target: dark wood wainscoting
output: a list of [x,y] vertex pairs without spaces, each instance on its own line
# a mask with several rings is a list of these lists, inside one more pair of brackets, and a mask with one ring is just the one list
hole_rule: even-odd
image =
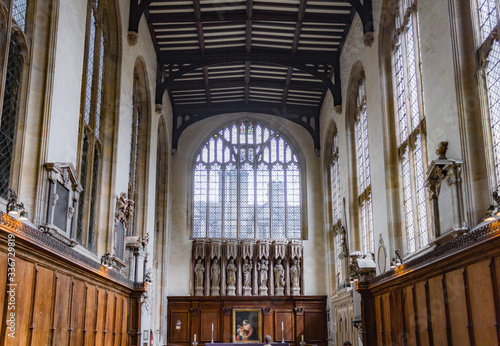
[[357,287],[362,296],[362,305],[364,340],[364,345],[500,345],[500,221],[490,225],[464,235],[410,262],[391,274],[380,277],[366,287]]
[[321,346],[327,345],[327,329],[326,296],[297,296],[275,297],[264,296],[204,297],[180,297],[170,296],[168,300],[168,343],[181,346],[189,346],[194,340],[195,333],[200,344],[211,343],[212,331],[212,322],[214,326],[214,342],[230,343],[234,341],[232,333],[233,323],[233,309],[249,308],[260,309],[262,314],[262,336],[270,335],[273,341],[280,342],[282,338],[282,331],[281,327],[283,322],[285,333],[285,341],[294,346],[298,346],[302,336],[308,345],[313,344]]
[[[84,263],[69,255],[74,255],[74,249],[51,240],[39,230],[11,220],[4,214],[0,213],[0,312],[1,316],[0,345],[130,345],[138,345],[140,340],[140,296],[144,289],[137,287],[124,278],[120,279],[117,274],[103,268],[94,260]],[[8,335],[14,330],[10,328],[15,326],[15,339]],[[59,247],[57,250],[48,246],[43,241]],[[8,265],[9,258],[14,260],[13,264]],[[10,323],[11,313],[15,313],[14,318]]]

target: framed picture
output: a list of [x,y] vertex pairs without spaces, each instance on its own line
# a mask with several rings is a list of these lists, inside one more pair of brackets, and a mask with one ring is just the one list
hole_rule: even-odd
[[262,342],[262,314],[261,309],[249,308],[243,308],[241,309],[233,309],[233,315],[232,338],[233,342],[238,343],[243,343]]

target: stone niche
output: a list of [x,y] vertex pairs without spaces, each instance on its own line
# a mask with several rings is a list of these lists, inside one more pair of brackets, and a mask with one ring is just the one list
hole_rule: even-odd
[[463,161],[459,160],[451,159],[446,158],[447,142],[441,142],[437,150],[438,158],[432,161],[428,169],[426,177],[426,186],[429,192],[431,204],[431,208],[433,212],[433,223],[435,243],[439,245],[462,234],[468,230],[467,224],[465,218],[463,203],[462,180],[461,178]]
[[193,241],[191,273],[191,296],[275,296],[304,295],[303,267],[303,245],[301,240],[279,240],[261,239],[243,240],[202,239]]
[[45,223],[41,226],[41,230],[69,246],[74,246],[78,243],[74,240],[76,224],[74,216],[77,209],[79,194],[83,190],[77,178],[75,169],[71,163],[65,163],[57,162],[55,163],[46,163],[45,167],[48,173],[48,184],[46,216]]

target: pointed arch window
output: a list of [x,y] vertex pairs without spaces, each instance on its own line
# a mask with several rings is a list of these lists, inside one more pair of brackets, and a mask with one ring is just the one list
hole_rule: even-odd
[[484,112],[486,115],[485,130],[490,166],[490,172],[491,189],[497,189],[500,185],[500,44],[498,41],[498,22],[499,18],[498,11],[498,5],[495,0],[475,0],[476,16],[476,26],[478,35],[478,55],[480,58],[480,67],[482,67],[483,81],[483,89],[486,93]]
[[99,174],[101,169],[102,144],[101,137],[101,121],[103,93],[104,58],[105,54],[104,35],[104,1],[90,0],[88,4],[87,28],[85,44],[85,56],[82,83],[82,95],[80,121],[80,150],[79,154],[80,160],[79,164],[80,180],[83,190],[80,194],[78,206],[76,240],[91,251],[96,251],[96,219],[98,199]]
[[281,134],[265,125],[251,121],[244,121],[229,125],[213,134],[198,152],[194,164],[193,207],[193,238],[302,238],[301,198],[301,175],[300,164],[294,150]]
[[363,77],[359,83],[357,93],[356,110],[356,114],[354,126],[354,136],[357,174],[358,212],[360,225],[361,245],[365,253],[374,252],[374,243],[373,239],[374,235],[373,222],[372,193],[371,184],[368,127],[366,101],[365,81]]
[[342,265],[343,243],[344,239],[342,223],[342,216],[343,210],[340,180],[340,164],[338,140],[337,132],[335,131],[332,140],[330,166],[330,187],[332,211],[331,211],[335,246],[335,257],[337,281],[337,285],[343,280]]
[[420,79],[420,58],[418,20],[415,0],[401,0],[399,4],[398,12],[395,18],[395,32],[393,40],[393,73],[396,103],[396,121],[400,170],[405,227],[405,233],[407,252],[411,253],[428,244],[428,210],[425,186],[425,176],[427,155],[425,149],[425,120],[422,103],[422,89]]
[[[16,184],[13,180],[14,175],[16,156],[15,158],[16,148],[23,141],[15,139],[20,136],[19,129],[20,116],[23,112],[21,102],[21,98],[26,95],[27,87],[26,78],[28,52],[26,26],[28,11],[32,4],[32,1],[22,0],[14,0],[8,15],[12,17],[11,27],[7,28],[6,32],[10,32],[5,43],[5,47],[9,50],[5,54],[6,60],[0,63],[0,67],[5,73],[1,77],[0,84],[2,87],[1,91],[0,138],[0,166],[0,198],[7,199],[9,188]],[[1,17],[0,21],[7,22],[6,17],[4,21]]]

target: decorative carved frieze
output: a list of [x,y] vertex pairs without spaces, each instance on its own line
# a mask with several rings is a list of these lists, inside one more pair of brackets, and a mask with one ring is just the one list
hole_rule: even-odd
[[301,240],[292,240],[290,244],[290,255],[291,259],[302,259],[303,245]]
[[259,240],[257,244],[258,248],[258,255],[257,255],[259,259],[266,258],[264,259],[269,259],[270,247],[271,241],[269,240]]
[[234,241],[227,241],[226,246],[225,244],[226,252],[226,258],[229,259],[231,258],[236,259],[238,256],[238,242]]
[[201,258],[205,258],[206,256],[206,241],[202,240],[197,240],[193,242],[193,258],[196,259]]
[[210,251],[210,259],[214,259],[215,258],[219,259],[221,258],[222,250],[222,241],[220,240],[213,240],[209,243]]
[[276,240],[274,243],[274,258],[276,259],[280,259],[278,258],[284,259],[286,255],[286,252],[287,242],[282,240]]

